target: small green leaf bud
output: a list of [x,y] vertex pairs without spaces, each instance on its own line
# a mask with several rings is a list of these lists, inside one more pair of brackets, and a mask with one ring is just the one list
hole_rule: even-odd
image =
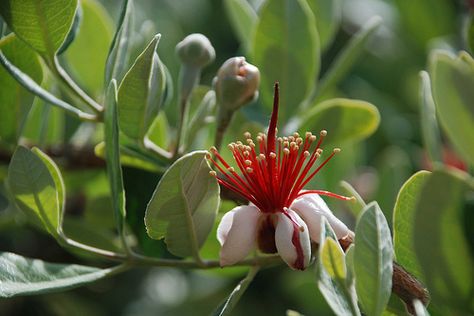
[[203,68],[212,62],[215,58],[215,51],[211,43],[207,37],[203,35],[198,33],[194,33],[187,36],[182,41],[177,44],[176,48],[176,52],[182,63],[191,66],[199,68]]
[[226,108],[226,110],[234,111],[255,99],[258,95],[258,90],[260,79],[260,73],[257,67],[251,64],[247,63],[244,57],[234,57],[229,59],[222,65],[214,79],[214,87],[219,105]]

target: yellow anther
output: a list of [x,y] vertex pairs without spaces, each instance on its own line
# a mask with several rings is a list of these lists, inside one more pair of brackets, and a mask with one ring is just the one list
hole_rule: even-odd
[[259,156],[258,156],[261,160],[265,160],[266,158],[267,157],[263,154],[259,154]]
[[304,155],[305,157],[309,157],[310,155],[309,151],[304,151]]
[[248,139],[251,138],[251,133],[247,131],[247,132],[244,133],[244,137]]
[[209,170],[209,175],[214,176],[212,177],[217,177],[217,175],[216,171],[212,171],[214,170],[210,171]]
[[317,138],[315,135],[311,135],[310,139],[313,143]]
[[245,164],[248,166],[249,166],[253,163],[249,160],[245,160]]
[[334,153],[338,153],[342,150],[339,148],[334,148],[333,151]]
[[218,152],[216,147],[215,146],[211,146],[213,147],[210,147],[209,151],[213,153],[214,153]]
[[312,135],[312,133],[310,132],[306,132],[305,135],[306,138],[310,138]]
[[252,173],[253,171],[253,169],[249,167],[247,167],[246,170],[248,173]]
[[276,158],[276,154],[273,152],[272,152],[269,154],[270,158],[275,159]]
[[291,151],[287,148],[284,148],[283,150],[284,154],[288,155],[290,152]]
[[299,138],[300,136],[298,132],[296,132],[293,134],[294,138]]
[[320,133],[321,136],[326,136],[327,135],[327,131],[325,130],[321,130]]
[[233,173],[234,171],[235,173],[235,169],[232,167],[227,168],[228,171]]

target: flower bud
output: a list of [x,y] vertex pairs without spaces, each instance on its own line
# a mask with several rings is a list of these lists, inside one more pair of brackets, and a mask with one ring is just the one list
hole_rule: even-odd
[[177,44],[176,49],[176,54],[180,59],[182,63],[191,66],[199,68],[203,68],[212,62],[215,58],[215,51],[211,43],[207,37],[203,35],[198,33],[194,33],[185,37],[182,41]]
[[246,62],[245,57],[234,57],[229,59],[222,65],[214,79],[214,86],[218,102],[221,107],[225,107],[227,110],[234,111],[255,99],[258,95],[258,90],[260,79],[260,73],[257,67]]

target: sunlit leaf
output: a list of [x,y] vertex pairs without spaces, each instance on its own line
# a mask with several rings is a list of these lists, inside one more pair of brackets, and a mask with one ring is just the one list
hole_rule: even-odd
[[33,295],[66,290],[90,283],[108,276],[109,274],[113,273],[114,269],[102,269],[91,267],[72,264],[60,264],[50,263],[37,259],[30,259],[12,253],[4,252],[0,254],[0,297],[10,297],[20,295]]
[[453,58],[448,54],[440,52],[436,52],[431,55],[430,62],[430,72],[432,83],[432,89],[439,120],[444,131],[459,153],[474,166],[474,88],[474,62],[471,57],[466,54],[461,58]]
[[299,130],[303,132],[310,131],[316,134],[323,129],[327,130],[328,134],[325,140],[325,144],[340,145],[345,142],[362,140],[374,133],[378,126],[380,121],[380,116],[376,107],[368,102],[358,100],[344,99],[332,99],[323,102],[304,114]]
[[416,254],[433,301],[452,312],[456,311],[461,314],[474,314],[474,282],[474,261],[472,252],[467,239],[467,230],[473,228],[464,222],[469,218],[468,212],[473,210],[464,206],[468,194],[474,194],[474,182],[467,174],[448,170],[437,170],[430,175],[422,189],[418,202],[417,210],[414,221],[414,243]]
[[179,159],[169,168],[160,181],[147,207],[145,218],[145,223],[149,237],[156,239],[160,239],[164,237],[169,251],[175,255],[183,257],[197,254],[198,250],[203,244],[212,228],[219,205],[219,187],[215,178],[209,175],[210,168],[205,157],[208,152],[202,151],[197,151],[188,154]]
[[67,36],[72,26],[77,6],[77,0],[57,0],[53,1],[45,0],[5,0],[0,2],[0,13],[10,28],[14,31],[17,36],[28,44],[47,60],[52,61],[56,53],[63,43]]
[[133,22],[134,8],[132,0],[124,0],[121,13],[116,32],[109,50],[106,63],[105,76],[105,83],[108,84],[111,79],[116,79],[118,83],[122,80],[127,64],[130,52],[129,50],[131,38],[133,34]]
[[340,186],[343,190],[343,195],[356,197],[355,198],[355,203],[346,203],[345,205],[351,210],[352,214],[356,217],[360,216],[359,215],[366,206],[366,204],[362,197],[360,195],[351,184],[345,181],[341,181]]
[[266,2],[261,9],[260,20],[257,25],[255,35],[251,49],[255,64],[261,72],[261,91],[263,102],[267,109],[271,108],[273,96],[273,85],[277,80],[280,84],[280,111],[282,122],[295,112],[296,107],[306,98],[314,87],[316,78],[319,72],[320,64],[320,48],[315,19],[306,1],[300,0],[275,0]]
[[415,222],[414,222],[417,204],[420,193],[430,174],[428,171],[419,171],[407,180],[400,190],[397,199],[393,213],[393,237],[394,249],[397,261],[401,265],[409,272],[415,276],[419,280],[423,280],[423,278],[420,267],[416,258],[414,246]]
[[381,315],[384,310],[390,298],[392,286],[393,260],[393,250],[390,232],[387,222],[376,201],[368,204],[358,221],[355,233],[354,267],[356,282],[356,289],[358,298],[364,312],[368,315],[374,316]]
[[[38,150],[32,151],[23,147],[18,147],[11,160],[8,171],[8,182],[9,188],[18,206],[23,210],[29,214],[33,214],[39,218],[48,232],[52,235],[56,237],[60,230],[62,218],[62,208],[64,204],[64,188],[59,184],[62,184],[58,170],[52,161]],[[51,173],[50,169],[55,171],[54,177]],[[48,163],[44,162],[48,159]]]
[[320,259],[324,267],[328,273],[331,278],[336,279],[346,279],[347,273],[344,258],[344,253],[340,246],[334,239],[327,237],[322,246],[321,255]]
[[118,93],[118,102],[119,124],[122,132],[130,138],[138,140],[142,140],[158,112],[163,101],[162,100],[166,82],[164,68],[156,52],[157,46],[161,35],[156,35],[144,50],[137,58],[132,66],[126,74],[120,85]]
[[[12,144],[16,144],[24,123],[32,104],[34,96],[21,86],[10,74],[4,67],[0,67],[0,85],[1,89],[0,98],[0,139],[5,142]],[[13,34],[0,39],[0,50],[13,64],[31,77],[35,81],[41,83],[43,75],[42,69],[36,53],[14,35]]]
[[78,33],[74,40],[64,55],[71,69],[72,75],[77,78],[78,82],[83,84],[86,89],[95,95],[99,95],[103,88],[103,76],[105,69],[105,65],[109,47],[113,33],[111,19],[106,10],[97,0],[81,0],[80,4],[82,8],[82,19]]
[[[336,236],[325,218],[321,222],[321,235],[320,239],[325,241],[319,248],[319,258],[317,262],[316,272],[317,278],[317,284],[320,291],[335,314],[339,316],[346,315],[361,315],[357,303],[357,299],[355,294],[354,285],[341,278],[336,277],[332,277],[330,271],[333,271],[334,276],[336,276],[335,270],[343,270],[346,272],[343,274],[347,276],[347,268],[343,259],[341,263],[338,259],[338,268],[334,268],[333,264],[327,262],[329,258],[326,257],[326,265],[323,261],[325,256],[323,252],[325,247],[326,241],[330,240],[334,243],[336,243]],[[340,248],[334,253],[341,251],[340,246],[336,244],[332,246]],[[330,266],[329,270],[325,267]]]

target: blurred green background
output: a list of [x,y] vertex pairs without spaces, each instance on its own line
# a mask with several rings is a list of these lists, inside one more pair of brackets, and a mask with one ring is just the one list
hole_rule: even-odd
[[[431,168],[421,140],[418,73],[427,67],[429,52],[438,48],[454,52],[467,48],[463,36],[469,1],[433,0],[344,0],[342,4],[340,25],[335,32],[334,40],[323,50],[321,75],[327,70],[337,53],[371,16],[380,15],[383,20],[382,25],[370,40],[363,55],[337,88],[321,98],[344,97],[365,100],[377,106],[381,116],[381,123],[376,133],[363,143],[347,144],[343,152],[317,179],[317,188],[341,192],[338,182],[345,179],[353,185],[366,201],[377,200],[389,221],[398,190],[407,178],[417,170]],[[202,272],[157,268],[137,270],[78,289],[62,293],[0,300],[0,315],[208,315],[228,294],[246,272],[240,268]],[[133,60],[154,34],[162,33],[158,53],[176,80],[180,65],[174,53],[175,45],[189,33],[204,33],[216,48],[216,60],[202,73],[202,84],[210,85],[217,70],[224,61],[233,56],[245,55],[221,0],[136,0],[135,29]],[[305,315],[329,315],[333,314],[317,289],[312,268],[305,272],[295,272],[281,266],[260,271],[233,313],[236,315],[284,315],[287,309],[294,309]],[[70,220],[65,229],[73,236],[79,222],[88,222],[92,228],[91,235],[78,231],[79,238],[89,238],[97,244],[109,247],[107,234],[111,235],[112,219],[104,169],[95,166],[78,169],[73,166],[63,165],[68,193],[68,215]],[[0,200],[0,249],[50,261],[77,263],[77,257],[62,250],[51,237],[26,225],[26,219],[20,215],[11,216],[11,208],[6,200]],[[70,71],[80,77],[83,70],[91,77],[82,83],[87,91],[93,94],[100,90],[103,70],[86,56],[106,54],[120,10],[119,1],[103,0],[103,32],[94,40],[86,39],[73,45],[65,55],[86,54],[82,62],[68,65]],[[130,224],[139,236],[144,236],[142,214],[159,178],[156,174],[126,167],[124,173]],[[70,135],[60,111],[50,108],[42,137],[31,142],[53,147],[69,140]],[[241,132],[238,125],[244,120],[264,123],[268,115],[257,102],[241,111],[232,126],[230,136]],[[141,245],[148,254],[162,254],[164,250],[162,243],[150,240]],[[354,219],[341,204],[330,201],[336,213],[353,227]],[[445,151],[454,163],[463,168],[464,164],[457,158],[448,141],[444,140]],[[0,161],[0,179],[5,178],[8,157],[7,153]],[[178,110],[170,105],[165,111],[172,126]],[[218,256],[214,241],[203,251],[209,256]],[[262,0],[249,0],[252,6],[258,10]],[[94,225],[109,227],[109,231],[94,231]],[[232,203],[223,203],[222,212],[231,209]],[[79,254],[80,261],[87,263],[91,259]],[[83,140],[94,144],[93,139]]]

